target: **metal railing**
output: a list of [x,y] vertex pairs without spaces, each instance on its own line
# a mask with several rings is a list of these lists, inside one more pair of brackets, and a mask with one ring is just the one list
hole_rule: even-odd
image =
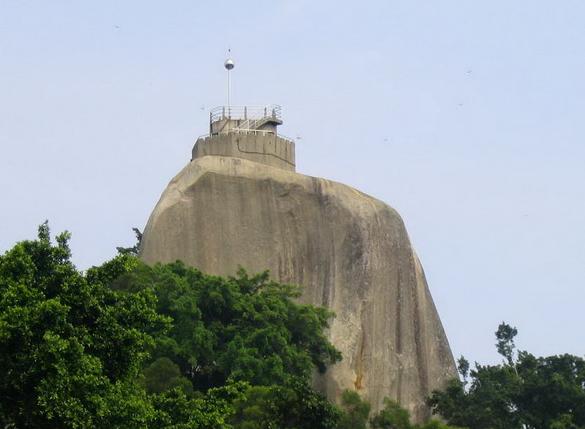
[[210,124],[224,119],[237,120],[244,120],[275,119],[281,122],[282,118],[281,106],[277,105],[267,105],[265,106],[221,106],[214,108],[210,111]]

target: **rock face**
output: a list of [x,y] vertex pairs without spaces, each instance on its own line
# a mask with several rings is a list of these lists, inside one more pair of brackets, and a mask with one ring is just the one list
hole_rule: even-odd
[[454,361],[444,332],[427,286],[423,270],[410,242],[402,220],[395,210],[383,203],[348,186],[235,157],[203,156],[192,161],[171,181],[149,219],[142,242],[141,257],[147,263],[181,260],[206,272],[219,275],[233,275],[240,265],[252,273],[269,269],[276,280],[304,286],[303,302],[330,307],[336,314],[330,328],[330,339],[343,355],[343,359],[315,381],[317,387],[336,401],[344,389],[354,389],[371,402],[374,410],[380,409],[386,396],[396,399],[420,420],[429,416],[424,400],[432,390],[442,387],[446,380],[456,375]]

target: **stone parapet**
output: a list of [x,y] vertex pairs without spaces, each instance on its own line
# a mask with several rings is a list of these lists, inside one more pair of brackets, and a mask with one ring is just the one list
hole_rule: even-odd
[[206,156],[226,156],[240,158],[256,162],[290,171],[295,171],[295,146],[294,142],[279,136],[272,133],[248,131],[250,132],[233,132],[202,137],[197,140],[192,151],[192,160]]

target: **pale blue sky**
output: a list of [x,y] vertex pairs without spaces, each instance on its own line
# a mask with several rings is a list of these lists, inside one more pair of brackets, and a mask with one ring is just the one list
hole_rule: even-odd
[[582,0],[530,1],[479,0],[291,1],[50,1],[0,0],[0,252],[18,240],[34,237],[37,225],[48,217],[54,232],[70,229],[75,261],[82,269],[114,256],[116,246],[133,244],[132,226],[143,227],[166,184],[189,160],[194,139],[207,131],[208,108],[225,103],[225,51],[231,46],[236,65],[233,76],[233,103],[239,104],[281,103],[285,118],[282,134],[297,138],[297,171],[345,182],[392,205],[401,213],[426,271],[428,280],[455,355],[483,362],[496,362],[493,333],[502,319],[519,327],[518,346],[538,354],[585,353],[585,4]]

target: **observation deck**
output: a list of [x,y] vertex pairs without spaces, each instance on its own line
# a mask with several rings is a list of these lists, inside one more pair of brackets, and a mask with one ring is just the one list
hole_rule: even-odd
[[263,131],[277,133],[277,126],[283,124],[281,109],[280,105],[269,105],[265,106],[222,106],[214,108],[210,112],[210,134],[215,134],[228,133],[232,131],[240,132],[251,131]]
[[194,145],[192,153],[192,159],[204,156],[226,156],[237,157],[293,171],[295,170],[295,145],[292,140],[277,134],[277,127],[283,123],[280,105],[267,105],[265,106],[221,106],[210,110],[209,134],[199,137]]

